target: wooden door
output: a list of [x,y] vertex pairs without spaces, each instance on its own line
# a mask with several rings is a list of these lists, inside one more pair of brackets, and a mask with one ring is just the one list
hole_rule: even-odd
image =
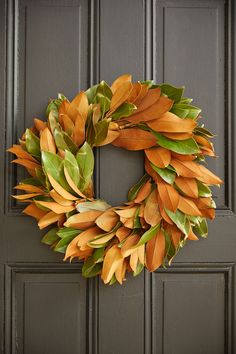
[[[234,180],[235,172],[235,69],[235,13],[233,0],[16,0],[0,0],[0,82],[1,86],[0,105],[1,166],[0,173],[1,192],[0,277],[0,333],[1,353],[48,354],[82,353],[103,354],[217,354],[235,353],[235,293],[236,229]],[[110,82],[117,76],[128,72],[132,73],[134,80],[153,79],[157,82],[167,82],[177,85],[186,85],[186,95],[194,98],[197,105],[203,108],[203,115],[208,127],[217,134],[215,145],[219,157],[208,165],[225,181],[224,186],[214,191],[217,208],[217,218],[210,226],[208,239],[190,243],[180,252],[171,268],[158,270],[152,274],[146,272],[134,279],[131,275],[125,285],[105,286],[98,279],[86,280],[81,277],[81,264],[62,263],[61,255],[55,254],[40,242],[42,234],[31,219],[21,215],[21,205],[10,198],[12,188],[22,176],[22,169],[11,166],[10,158],[5,151],[32,121],[32,117],[44,117],[43,111],[48,99],[63,91],[70,99],[79,91],[103,79]],[[97,194],[113,204],[123,201],[130,186],[143,174],[143,157],[141,153],[130,153],[110,146],[101,149],[96,157],[96,171],[95,184]]]

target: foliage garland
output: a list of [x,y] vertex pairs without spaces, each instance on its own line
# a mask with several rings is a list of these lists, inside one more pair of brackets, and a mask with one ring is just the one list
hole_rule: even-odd
[[[25,193],[12,196],[20,201],[30,203],[22,212],[37,219],[39,229],[54,225],[41,240],[55,251],[65,253],[64,260],[76,258],[84,261],[82,272],[83,276],[90,277],[100,274],[104,283],[124,282],[127,270],[137,276],[145,266],[151,272],[166,264],[170,264],[176,254],[185,244],[187,240],[198,240],[198,236],[206,237],[208,232],[206,218],[213,219],[215,206],[209,185],[218,185],[223,182],[200,162],[205,162],[205,156],[215,156],[213,146],[209,139],[214,136],[202,125],[198,124],[201,110],[191,104],[192,100],[183,96],[184,87],[177,88],[168,84],[157,85],[150,81],[132,83],[130,74],[126,74],[117,78],[110,86],[104,81],[90,88],[85,92],[81,91],[71,102],[62,94],[49,102],[46,112],[47,122],[34,118],[34,126],[26,130],[19,142],[8,150],[18,157],[11,162],[24,166],[30,175],[14,188]],[[128,201],[121,206],[112,207],[103,200],[94,198],[93,184],[94,156],[93,148],[109,144],[129,150],[145,150],[145,174],[128,192]]]

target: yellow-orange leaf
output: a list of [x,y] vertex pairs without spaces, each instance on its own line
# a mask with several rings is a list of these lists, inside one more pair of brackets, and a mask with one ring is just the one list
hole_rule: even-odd
[[175,183],[177,186],[183,193],[192,198],[198,198],[198,188],[196,180],[193,178],[188,178],[179,176],[175,178]]
[[104,258],[103,266],[102,270],[101,277],[105,284],[109,283],[112,278],[113,275],[116,271],[120,265],[123,261],[123,258],[121,254],[121,251],[116,244],[108,250]]
[[174,212],[177,210],[179,202],[179,194],[175,189],[173,186],[163,182],[158,184],[158,191],[162,202],[164,207]]
[[154,148],[146,150],[145,149],[145,153],[150,162],[151,162],[156,166],[160,168],[164,168],[168,166],[170,164],[171,158],[171,153],[170,151],[166,149],[161,147],[156,147],[158,148]]
[[150,128],[158,132],[175,133],[191,133],[196,126],[196,122],[194,120],[190,119],[182,119],[178,117],[174,114],[170,112],[166,112],[160,117],[159,118],[152,121],[148,121],[147,124]]
[[59,220],[61,215],[59,214],[54,213],[53,211],[50,211],[41,218],[38,223],[39,228],[42,229],[58,221]]
[[92,247],[94,246],[101,245],[102,245],[109,241],[115,236],[115,232],[111,232],[111,233],[104,234],[102,237],[102,235],[98,236],[94,239],[93,239],[89,245]]
[[[79,255],[80,254],[79,250],[80,251],[78,246],[77,245],[78,242],[81,234],[80,234],[74,238],[69,244],[66,249],[65,258],[64,256],[64,261],[71,257],[73,258],[74,257]],[[87,230],[88,231],[91,229]]]
[[180,210],[184,213],[188,215],[195,216],[202,216],[201,212],[200,211],[197,207],[193,201],[188,198],[187,198],[180,196],[179,195],[179,200],[178,209]]
[[75,209],[75,207],[73,205],[69,206],[63,206],[55,202],[49,202],[41,201],[37,201],[37,205],[38,204],[51,210],[55,213],[58,214],[62,214],[68,212],[69,212]]
[[54,201],[63,206],[71,206],[73,203],[73,201],[67,200],[64,198],[53,189],[49,192],[50,196],[54,199]]
[[40,220],[47,212],[40,209],[33,203],[32,203],[26,207],[23,211],[24,214],[34,217],[36,220]]
[[33,198],[42,194],[43,193],[31,193],[27,194],[17,195],[12,195],[12,197],[18,200],[24,200],[28,199]]
[[141,130],[143,129],[134,128],[130,128],[128,129],[124,129],[120,131],[120,134],[118,138],[111,143],[115,146],[124,148],[128,150],[141,150],[149,148],[156,145],[156,139],[153,134],[147,131]]
[[120,217],[127,218],[133,217],[137,209],[137,206],[133,207],[132,207],[119,210],[115,210],[115,211]]
[[64,226],[69,227],[81,229],[86,229],[89,227],[94,225],[96,218],[98,218],[102,213],[101,211],[95,210],[91,210],[93,211],[89,211],[76,214],[68,218],[66,222],[65,221]]
[[127,82],[131,82],[132,78],[133,77],[129,74],[125,74],[120,76],[114,80],[111,86],[111,89],[113,93],[114,95],[114,93],[123,83]]
[[126,81],[117,88],[112,97],[110,106],[110,110],[113,112],[122,104],[127,100],[131,92],[132,88],[132,84],[130,81]]
[[127,266],[127,260],[125,259],[124,258],[121,264],[120,262],[120,264],[116,270],[115,273],[116,278],[119,283],[122,284],[122,283],[125,279],[125,275]]
[[41,132],[40,141],[40,147],[42,151],[47,151],[56,154],[56,147],[54,139],[49,129],[47,127]]
[[146,249],[146,265],[149,271],[152,272],[161,266],[164,260],[165,256],[165,237],[162,230],[159,230],[156,236],[155,236],[150,240],[147,242]]
[[28,192],[35,193],[39,193],[43,194],[44,193],[42,189],[36,186],[31,185],[27,184],[20,184],[16,186],[15,185],[14,189],[21,190]]
[[152,226],[153,226],[157,225],[160,221],[161,219],[161,215],[160,215],[158,203],[157,198],[157,193],[156,189],[152,191],[152,192],[148,198],[145,205],[144,210],[144,218],[147,223]]
[[49,173],[48,176],[50,182],[52,186],[56,191],[59,195],[61,195],[64,199],[71,200],[76,200],[79,198],[72,195],[72,194],[68,192],[62,187],[61,186]]
[[67,181],[69,185],[75,193],[77,193],[80,197],[85,198],[86,198],[86,197],[78,188],[73,181],[68,172],[65,166],[64,169],[64,173]]
[[135,272],[138,264],[138,249],[134,249],[136,250],[130,255],[130,265],[131,269]]
[[119,220],[119,216],[111,209],[108,209],[99,216],[96,220],[96,225],[98,226],[103,230],[107,232],[111,231],[116,225]]
[[81,233],[80,234],[77,241],[77,245],[81,250],[85,250],[91,247],[87,245],[88,242],[93,240],[94,239],[98,236],[102,234],[102,230],[96,226],[91,228],[90,228],[86,230]]

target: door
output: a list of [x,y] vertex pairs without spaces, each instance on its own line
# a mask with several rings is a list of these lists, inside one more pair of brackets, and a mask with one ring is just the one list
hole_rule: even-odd
[[[235,293],[236,229],[234,180],[236,163],[234,142],[235,134],[235,61],[235,13],[232,0],[17,0],[0,0],[0,23],[0,80],[1,86],[0,105],[1,163],[0,176],[1,180],[0,258],[1,282],[0,293],[1,353],[48,354],[82,353],[99,354],[212,354],[235,353]],[[10,147],[31,122],[33,117],[43,117],[43,111],[48,99],[63,91],[70,99],[81,89],[85,89],[102,79],[111,83],[116,76],[128,72],[133,75],[134,80],[153,79],[157,82],[168,82],[178,86],[186,84],[186,96],[193,97],[196,105],[202,107],[206,125],[216,134],[215,145],[219,157],[210,163],[210,168],[225,181],[224,186],[214,191],[217,208],[216,221],[210,223],[208,239],[190,243],[180,252],[172,266],[152,273],[145,272],[135,279],[131,275],[124,285],[104,286],[99,279],[84,280],[81,275],[81,265],[77,263],[70,264],[62,262],[61,256],[39,242],[42,236],[33,219],[21,215],[22,206],[10,197],[13,187],[22,176],[22,169],[11,166],[10,158],[5,152],[6,147]],[[102,148],[96,157],[95,193],[114,205],[126,199],[127,191],[143,174],[143,157],[141,153],[127,152],[110,146]]]

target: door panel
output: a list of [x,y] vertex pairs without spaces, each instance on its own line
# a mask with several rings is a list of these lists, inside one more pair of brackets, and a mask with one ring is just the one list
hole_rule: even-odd
[[[0,179],[2,194],[0,205],[0,245],[0,333],[1,353],[35,354],[39,353],[140,354],[181,354],[190,353],[213,354],[234,353],[235,336],[234,271],[236,257],[234,169],[235,164],[234,83],[234,57],[235,10],[230,0],[53,0],[2,0],[0,4],[0,47],[5,52],[0,57],[0,78],[2,93],[0,100],[1,168]],[[15,143],[26,127],[30,125],[33,117],[43,117],[48,98],[57,96],[58,90],[71,98],[79,91],[103,79],[110,82],[117,76],[129,72],[133,75],[134,80],[152,78],[158,82],[168,82],[177,85],[186,85],[186,95],[194,98],[194,103],[203,108],[202,115],[208,127],[218,135],[215,141],[216,152],[221,157],[209,162],[209,167],[224,179],[225,185],[213,191],[218,208],[216,220],[209,224],[209,239],[189,243],[179,254],[171,268],[158,270],[152,274],[145,272],[136,278],[129,276],[125,285],[104,286],[99,279],[86,280],[81,277],[81,264],[62,263],[62,257],[39,242],[43,233],[38,231],[34,221],[21,215],[22,206],[11,198],[12,188],[23,177],[22,170],[11,165],[9,154],[4,153],[5,148]],[[128,189],[139,179],[143,172],[143,154],[138,152],[128,152],[109,146],[96,151],[95,189],[97,195],[115,205],[125,200]]]

